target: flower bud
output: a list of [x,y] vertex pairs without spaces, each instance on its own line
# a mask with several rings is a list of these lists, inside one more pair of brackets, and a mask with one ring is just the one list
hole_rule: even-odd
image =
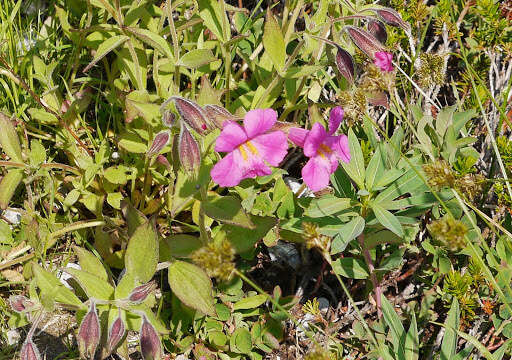
[[162,116],[162,124],[170,128],[171,127],[174,125],[175,119],[175,114],[168,110],[164,112]]
[[197,172],[200,166],[201,160],[200,151],[199,146],[197,142],[188,130],[187,126],[182,124],[180,135],[178,141],[178,152],[180,161],[185,171],[189,173],[193,173]]
[[197,133],[202,134],[207,130],[214,128],[207,119],[203,110],[198,104],[190,100],[178,96],[174,96],[171,98],[174,102],[177,110],[183,120],[186,124],[194,129]]
[[158,154],[164,147],[168,144],[170,137],[169,131],[160,131],[155,137],[149,149],[146,154],[148,158]]
[[142,356],[144,360],[160,360],[162,356],[162,348],[159,336],[152,324],[148,320],[144,314],[140,332],[140,347]]
[[163,155],[158,155],[156,159],[157,162],[162,165],[170,172],[172,169],[172,168],[169,162],[165,156]]
[[203,107],[204,113],[205,111],[206,116],[217,128],[222,129],[223,125],[226,120],[234,120],[237,118],[229,112],[229,111],[222,107],[217,105],[209,104]]
[[21,295],[14,295],[9,297],[9,302],[13,310],[19,313],[27,311],[34,307],[34,302],[33,302],[26,297]]
[[139,286],[134,289],[129,296],[128,300],[134,303],[140,303],[144,301],[150,293],[152,293],[156,288],[156,282],[152,281],[145,284]]
[[369,57],[373,60],[376,52],[382,52],[386,51],[386,48],[371,34],[367,31],[353,26],[345,26],[344,30],[345,29],[356,46]]
[[81,357],[88,359],[94,359],[95,352],[100,340],[100,325],[99,318],[96,312],[96,308],[95,304],[91,299],[90,303],[90,307],[88,312],[83,319],[78,332],[77,340]]
[[107,347],[109,353],[112,353],[124,336],[125,332],[125,325],[121,317],[121,311],[119,311],[119,315],[115,321],[112,324],[109,330],[108,342]]
[[21,349],[20,354],[20,360],[40,360],[41,358],[40,354],[37,348],[31,339],[27,339],[24,343]]
[[387,40],[387,32],[384,24],[380,21],[371,19],[368,23],[368,30],[377,40],[383,44],[385,44]]
[[352,57],[349,52],[338,46],[337,48],[337,52],[335,60],[338,70],[343,77],[351,84],[353,83],[354,79],[355,71],[354,62]]
[[368,10],[372,11],[377,14],[378,17],[385,23],[392,26],[400,27],[407,32],[410,32],[410,25],[401,18],[400,14],[393,9],[389,8],[373,8]]

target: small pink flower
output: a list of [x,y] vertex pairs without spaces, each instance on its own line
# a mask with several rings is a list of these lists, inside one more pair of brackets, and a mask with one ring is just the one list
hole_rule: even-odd
[[330,175],[336,171],[340,160],[348,163],[350,160],[350,153],[347,136],[343,135],[333,135],[340,125],[344,115],[344,110],[340,107],[335,107],[330,111],[328,131],[319,123],[315,123],[310,131],[299,128],[291,128],[289,134],[289,139],[297,145],[304,149],[304,154],[310,158],[302,170],[302,176],[305,182],[311,190],[316,192],[328,186]]
[[379,67],[381,71],[385,72],[389,72],[393,71],[393,63],[392,65],[393,56],[392,54],[384,51],[380,51],[375,53],[375,55],[374,64]]
[[213,181],[224,187],[237,186],[244,178],[253,178],[271,174],[271,170],[268,165],[278,166],[286,155],[288,146],[285,134],[281,131],[268,132],[277,121],[277,113],[272,109],[256,109],[248,112],[245,116],[243,123],[243,127],[233,121],[225,121],[222,132],[216,141],[215,151],[229,153],[212,168],[211,175]]

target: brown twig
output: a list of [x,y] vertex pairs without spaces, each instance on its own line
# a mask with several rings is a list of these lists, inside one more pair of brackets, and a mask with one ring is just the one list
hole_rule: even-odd
[[47,112],[53,115],[58,119],[60,123],[71,135],[75,139],[79,146],[83,148],[87,152],[89,156],[93,157],[93,154],[73,131],[66,123],[62,117],[56,112],[45,104],[35,92],[31,90],[27,83],[18,75],[12,69],[2,57],[0,57],[0,62],[9,72],[14,77],[18,80],[20,84]]

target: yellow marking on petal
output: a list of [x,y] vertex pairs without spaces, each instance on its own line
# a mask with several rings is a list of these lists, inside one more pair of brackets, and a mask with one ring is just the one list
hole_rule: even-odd
[[319,150],[317,150],[317,155],[318,155],[325,159],[326,157],[326,156],[323,151]]
[[319,147],[322,151],[328,154],[331,154],[332,152],[332,151],[328,146],[323,143],[319,146]]
[[246,144],[251,153],[255,155],[259,155],[259,153],[256,147],[249,141],[247,141]]
[[248,158],[247,153],[243,145],[240,145],[238,149],[239,149],[241,154],[244,161],[247,161]]

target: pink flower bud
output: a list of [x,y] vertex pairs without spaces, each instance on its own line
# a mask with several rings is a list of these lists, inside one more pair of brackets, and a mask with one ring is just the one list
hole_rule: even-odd
[[140,332],[140,343],[141,353],[144,360],[160,360],[162,356],[162,346],[158,334],[152,324],[147,320],[146,316],[143,316],[143,319]]
[[41,357],[39,352],[37,348],[31,339],[27,339],[24,343],[21,349],[20,354],[20,360],[41,360]]
[[384,51],[380,51],[382,52],[377,52],[375,53],[374,64],[378,67],[379,67],[381,71],[385,72],[389,72],[393,71],[393,63],[392,65],[393,56],[392,54]]
[[125,325],[121,317],[121,311],[119,311],[119,315],[117,319],[113,322],[109,330],[108,342],[107,347],[109,353],[112,353],[124,336],[125,332]]
[[356,46],[369,57],[373,60],[375,57],[375,53],[385,51],[386,49],[374,36],[367,31],[353,26],[345,26],[344,30],[345,29]]
[[34,307],[34,303],[26,297],[21,295],[14,295],[9,297],[9,302],[13,310],[19,313],[27,311]]
[[171,98],[174,102],[177,110],[181,117],[184,122],[198,133],[203,134],[205,130],[213,128],[206,117],[205,113],[201,107],[196,103],[190,100],[178,96],[174,96]]
[[353,83],[354,79],[355,70],[354,63],[352,56],[345,50],[337,45],[337,52],[335,61],[337,66],[338,70],[343,77],[351,84]]
[[162,117],[162,124],[168,127],[172,127],[174,125],[175,119],[175,114],[168,110],[166,111],[165,111]]
[[369,20],[368,25],[368,30],[377,40],[383,44],[385,44],[387,40],[387,32],[385,26],[381,21],[375,20],[371,19],[373,20]]
[[169,162],[165,156],[163,155],[158,155],[156,159],[157,162],[166,167],[166,168],[170,173],[171,169],[171,166]]
[[182,124],[180,135],[178,141],[178,152],[180,161],[185,171],[189,173],[193,173],[197,172],[200,166],[201,160],[200,150],[198,144],[187,128],[187,126]]
[[94,359],[95,352],[100,340],[100,325],[99,318],[96,312],[96,308],[95,304],[91,299],[90,303],[90,307],[88,312],[83,319],[78,332],[77,340],[79,348],[80,353],[83,358],[90,359]]
[[152,293],[156,288],[156,282],[152,281],[145,284],[139,286],[134,289],[129,296],[128,300],[134,303],[140,303],[144,301],[150,293]]
[[223,125],[226,120],[233,120],[237,118],[229,112],[229,111],[222,107],[217,105],[209,104],[202,107],[208,119],[212,121],[218,129],[222,129]]
[[164,147],[168,144],[170,137],[169,131],[160,131],[155,137],[149,149],[146,154],[148,158],[158,154]]
[[380,19],[385,23],[392,26],[400,27],[407,32],[411,31],[410,30],[410,25],[401,18],[400,14],[393,9],[389,8],[373,8],[368,10],[375,12]]

